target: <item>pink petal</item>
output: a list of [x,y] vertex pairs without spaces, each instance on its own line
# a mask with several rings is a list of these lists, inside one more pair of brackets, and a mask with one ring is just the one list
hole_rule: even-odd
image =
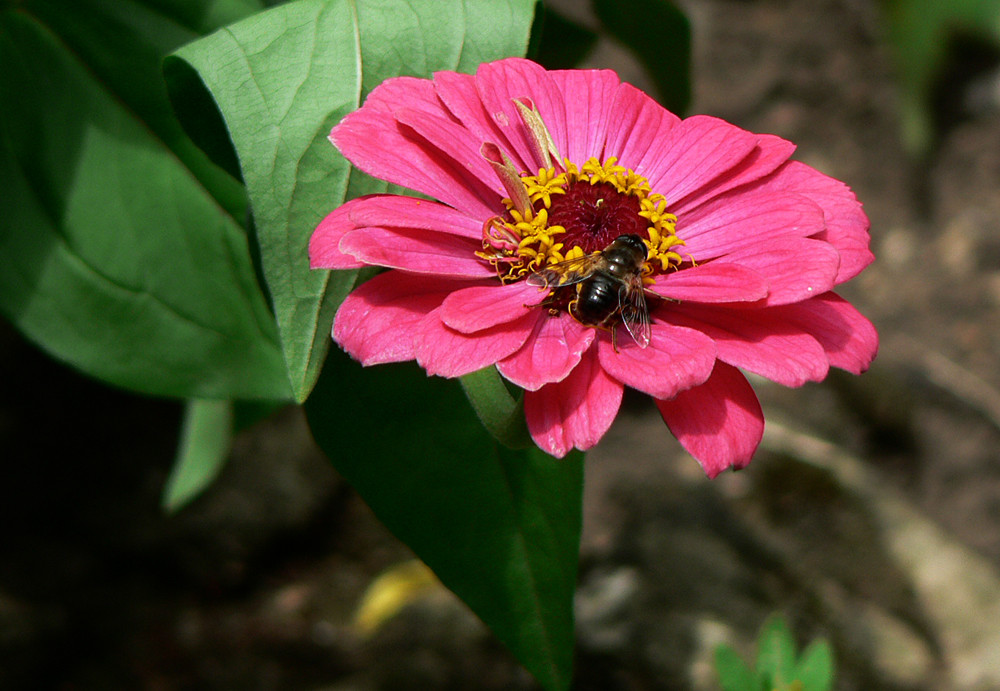
[[727,255],[724,259],[748,267],[766,278],[770,286],[770,291],[764,304],[771,306],[803,301],[822,294],[833,288],[840,263],[840,256],[836,249],[827,242],[809,238],[789,238],[785,237],[766,240]]
[[377,85],[368,95],[363,105],[365,109],[378,113],[391,115],[396,109],[403,105],[413,108],[418,108],[424,112],[447,115],[447,111],[437,96],[432,82],[426,79],[407,76],[401,76],[388,79]]
[[473,239],[479,242],[482,237],[482,221],[450,207],[436,202],[413,197],[387,194],[389,195],[371,195],[350,201],[349,217],[356,227],[375,226],[386,228],[403,228],[435,231]]
[[545,164],[536,158],[530,134],[512,100],[525,97],[530,98],[539,111],[560,154],[566,151],[566,118],[563,95],[547,71],[534,62],[518,58],[480,64],[476,74],[476,84],[484,107],[500,127],[510,145],[531,172],[536,171]]
[[584,352],[588,349],[596,334],[594,328],[585,328],[566,313],[553,317],[544,312],[536,324],[533,332],[520,350],[497,364],[497,368],[505,378],[524,389],[534,391],[549,383],[563,380],[579,363]]
[[463,334],[448,327],[442,322],[439,308],[428,314],[412,331],[415,355],[418,363],[431,375],[447,377],[458,377],[494,364],[511,354],[523,345],[539,316],[538,311],[527,311],[518,319],[471,334]]
[[787,386],[799,386],[808,381],[821,381],[828,372],[829,362],[823,348],[814,337],[784,320],[770,308],[752,309],[735,309],[704,305],[682,303],[661,308],[659,314],[672,323],[697,329],[715,340],[720,360]]
[[[670,139],[669,133],[682,120],[669,112],[640,90],[627,83],[622,83],[618,88],[611,110],[603,154],[605,158],[613,156],[618,157],[620,164],[646,177]],[[579,164],[583,161],[574,161]]]
[[827,230],[815,236],[819,239],[825,240],[836,247],[841,258],[839,271],[835,280],[836,285],[846,282],[857,275],[874,260],[874,256],[869,247],[870,239],[866,233],[863,237],[844,226],[828,226]]
[[825,215],[825,231],[816,236],[835,246],[842,257],[836,283],[840,284],[854,277],[875,259],[870,250],[869,221],[856,197],[847,185],[797,161],[790,161],[776,172],[766,184],[774,189],[800,193],[815,201],[823,210]]
[[678,219],[677,234],[686,244],[677,248],[682,256],[688,254],[699,262],[754,246],[760,241],[777,237],[805,237],[822,231],[824,227],[824,211],[813,201],[802,195],[790,193],[745,193],[733,192],[714,199]]
[[616,352],[609,337],[601,338],[598,344],[599,357],[602,368],[611,376],[626,385],[649,394],[655,398],[669,398],[681,391],[704,382],[710,374],[716,358],[716,349],[712,339],[695,330],[655,321],[652,326],[651,338],[648,347],[641,349],[633,343],[619,344]]
[[484,106],[477,89],[475,76],[447,71],[434,73],[434,85],[438,96],[452,114],[456,118],[481,142],[491,142],[501,147],[512,159],[518,167],[527,170],[527,162],[523,161],[507,140],[507,127],[502,128]]
[[624,387],[605,373],[598,363],[593,347],[586,353],[577,367],[562,381],[548,384],[537,391],[525,391],[524,406],[527,425],[530,433],[537,445],[551,455],[562,458],[573,448],[585,450],[596,444],[610,427],[621,404]]
[[460,166],[398,123],[390,108],[405,105],[409,108],[438,113],[446,117],[451,117],[437,99],[429,81],[406,78],[399,78],[386,81],[374,90],[361,108],[347,115],[331,132],[330,139],[346,158],[359,169],[373,176],[428,195],[466,212],[470,216],[486,218],[496,213],[496,195],[483,196],[478,188],[456,183],[461,180]]
[[767,297],[769,289],[768,279],[751,269],[729,261],[728,256],[726,260],[718,260],[672,272],[656,276],[655,284],[648,289],[663,297],[681,301],[713,303],[740,302],[753,302]]
[[650,163],[646,174],[652,188],[666,197],[668,208],[715,180],[728,173],[745,159],[757,147],[757,136],[720,119],[707,116],[693,116],[683,120],[671,129],[662,146],[660,158]]
[[310,239],[309,246],[310,267],[314,269],[348,269],[359,268],[366,265],[349,254],[343,253],[340,249],[340,242],[345,234],[356,229],[355,223],[350,220],[350,213],[353,208],[364,204],[364,198],[358,198],[341,205],[323,219],[318,225]]
[[475,278],[496,277],[496,272],[489,264],[474,254],[480,247],[478,243],[456,236],[422,230],[395,229],[370,227],[355,230],[345,234],[340,243],[341,251],[364,263],[420,273],[471,277]]
[[377,275],[351,292],[339,308],[334,321],[333,338],[346,352],[366,366],[415,359],[411,330],[422,321],[428,313],[437,308],[449,293],[458,288],[467,286],[468,282],[391,271]]
[[609,70],[563,70],[550,72],[550,77],[565,97],[567,148],[560,153],[579,165],[593,156],[600,157],[604,147],[606,133],[611,121],[611,110],[620,82],[616,73]]
[[501,201],[505,194],[499,180],[491,167],[480,153],[483,142],[461,124],[450,118],[423,113],[418,110],[402,108],[395,112],[396,121],[409,128],[427,142],[429,151],[436,150],[442,154],[441,169],[451,171],[453,185],[463,185],[476,192],[477,196],[489,202],[492,208],[499,210],[503,209]]
[[659,400],[655,402],[666,424],[687,451],[698,460],[709,477],[713,478],[729,467],[736,469],[745,467],[750,461],[762,438],[764,423],[761,407],[751,387],[744,376],[736,369],[720,362],[716,364],[710,379],[702,385],[682,392],[671,400]]
[[833,293],[829,292],[807,301],[775,308],[776,318],[795,325],[809,333],[823,346],[831,365],[859,375],[868,369],[878,350],[878,335],[872,323],[855,309],[850,303]]
[[735,188],[763,178],[772,173],[791,156],[796,147],[790,142],[774,135],[758,134],[756,147],[740,163],[710,185],[687,197],[671,211],[681,217],[700,204]]
[[524,281],[502,286],[499,282],[493,285],[472,287],[454,292],[443,302],[440,316],[445,325],[462,333],[470,334],[523,317],[525,309],[535,309],[534,305],[541,300],[538,288],[527,285]]

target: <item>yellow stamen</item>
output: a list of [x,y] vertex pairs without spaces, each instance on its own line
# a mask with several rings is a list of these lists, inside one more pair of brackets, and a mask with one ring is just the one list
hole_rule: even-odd
[[[564,172],[558,172],[554,166],[540,169],[533,176],[522,172],[520,179],[531,203],[529,208],[523,208],[510,198],[503,199],[507,214],[493,218],[484,228],[484,252],[477,254],[494,264],[502,281],[511,282],[543,267],[569,259],[580,258],[586,254],[580,246],[574,246],[563,252],[563,243],[556,242],[555,236],[566,233],[566,228],[557,225],[548,226],[548,213],[554,195],[564,195],[574,183],[611,184],[620,194],[638,198],[640,208],[638,215],[648,221],[647,229],[649,253],[643,269],[643,282],[652,283],[652,275],[674,269],[691,257],[682,257],[675,249],[684,243],[676,234],[677,217],[666,210],[666,201],[662,194],[653,193],[646,178],[618,164],[616,157],[610,157],[603,162],[592,156],[580,167],[568,160],[563,161]],[[506,238],[518,238],[516,247]]]

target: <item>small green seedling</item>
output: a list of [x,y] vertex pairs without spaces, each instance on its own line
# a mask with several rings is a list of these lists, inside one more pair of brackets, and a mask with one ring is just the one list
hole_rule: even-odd
[[723,691],[829,691],[832,687],[834,672],[832,651],[828,642],[823,639],[815,640],[807,646],[800,656],[796,655],[795,642],[787,624],[781,616],[776,614],[769,617],[762,627],[758,637],[756,669],[746,664],[734,649],[724,643],[715,650],[716,669]]

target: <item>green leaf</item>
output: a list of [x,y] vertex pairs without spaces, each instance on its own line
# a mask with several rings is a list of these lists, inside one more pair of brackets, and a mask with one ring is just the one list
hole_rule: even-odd
[[801,682],[803,691],[828,691],[833,687],[834,673],[834,663],[832,649],[827,641],[821,639],[812,642],[803,653],[796,667],[795,677]]
[[547,69],[568,69],[576,67],[593,48],[599,39],[597,33],[586,27],[582,26],[567,18],[544,3],[533,26],[529,55]]
[[763,680],[743,660],[730,646],[722,644],[715,649],[715,667],[723,691],[760,691],[763,687]]
[[691,95],[690,72],[691,37],[690,25],[685,14],[670,0],[593,0],[593,6],[605,29],[626,47],[634,52],[653,80],[659,102],[667,108],[683,115],[689,106]]
[[[193,68],[221,111],[235,148],[254,212],[262,265],[280,330],[286,362],[295,397],[304,401],[312,388],[330,343],[329,328],[336,307],[354,283],[355,272],[309,271],[307,244],[317,222],[345,200],[362,194],[386,191],[386,184],[354,172],[327,140],[330,129],[347,113],[358,107],[369,91],[386,78],[403,74],[427,77],[437,69],[472,71],[480,62],[525,52],[534,0],[300,0],[261,13],[177,51],[176,56]],[[183,67],[174,60],[165,64],[171,89],[182,101],[191,89]]]
[[201,35],[264,9],[260,0],[77,0],[25,0],[19,4],[56,34],[105,88],[124,104],[164,143],[235,218],[242,221],[246,214],[246,196],[241,184],[209,162],[202,151],[186,136],[170,107],[161,73],[161,64],[164,56]]
[[764,624],[759,635],[756,670],[773,687],[781,688],[793,681],[795,669],[796,655],[794,638],[787,624],[782,616],[774,614]]
[[792,681],[795,670],[795,640],[784,618],[779,614],[772,614],[761,628],[757,644],[757,673],[764,677],[774,687],[783,687]]
[[224,400],[189,400],[186,406],[181,431],[178,454],[164,490],[163,505],[166,510],[175,511],[187,504],[211,484],[221,470],[231,449],[234,429],[234,412],[232,402]]
[[927,153],[934,139],[931,105],[932,88],[942,69],[948,54],[949,41],[958,33],[969,35],[989,42],[1000,50],[1000,0],[885,0],[884,5],[888,36],[894,53],[901,90],[902,135],[904,143],[911,154],[922,155]]
[[479,371],[464,376],[460,380],[465,393],[482,423],[495,439],[509,448],[526,448],[532,445],[525,421],[523,405],[523,392],[514,398],[495,366],[490,366]]
[[[152,102],[129,107],[132,93],[116,92],[115,85],[142,79],[158,80],[158,73],[145,71],[157,44],[134,44],[162,29],[164,43],[193,34],[174,25],[174,19],[146,10],[133,16],[142,26],[123,23],[120,4],[88,0],[77,3],[57,3],[71,16],[92,11],[82,26],[62,36],[38,19],[58,14],[51,2],[26,2],[0,12],[0,188],[0,310],[27,336],[51,354],[96,377],[143,393],[199,398],[288,398],[289,389],[273,320],[253,272],[245,233],[221,199],[232,201],[232,180],[215,168],[211,190],[184,163],[184,157],[157,135],[157,126],[136,115],[156,100],[154,92],[144,93]],[[103,49],[120,60],[117,73],[104,63],[84,64],[99,37],[82,35],[106,19],[112,28],[132,32],[109,38]],[[183,149],[203,172],[213,167],[189,142]],[[110,71],[106,80],[97,76],[104,67]]]
[[463,599],[549,691],[567,689],[571,676],[573,641],[573,597],[576,580],[582,496],[582,453],[558,461],[535,449],[512,451],[497,445],[481,427],[455,382],[428,376],[413,364],[385,365],[364,371],[340,351],[332,351],[316,387],[305,407],[314,436],[336,467],[365,500],[382,522],[440,577],[441,581]]

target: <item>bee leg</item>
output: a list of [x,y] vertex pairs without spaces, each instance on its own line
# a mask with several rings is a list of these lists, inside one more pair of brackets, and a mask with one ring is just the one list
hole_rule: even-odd
[[616,325],[612,324],[610,328],[611,332],[612,343],[614,352],[617,354],[619,353],[617,346],[617,334]]
[[578,314],[577,312],[578,298],[574,298],[568,303],[567,307],[567,311],[573,319],[582,325],[587,326]]

